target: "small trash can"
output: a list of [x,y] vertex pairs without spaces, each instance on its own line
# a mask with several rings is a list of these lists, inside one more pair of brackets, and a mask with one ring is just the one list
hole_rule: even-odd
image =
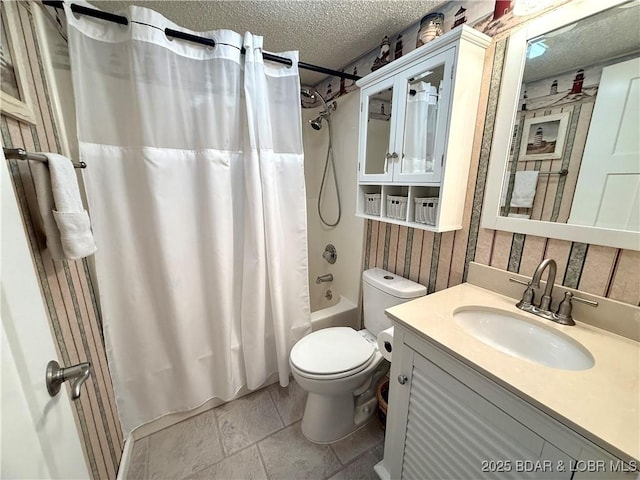
[[378,417],[381,424],[383,430],[387,429],[386,428],[386,421],[388,405],[389,378],[385,376],[378,383],[376,392],[378,403]]

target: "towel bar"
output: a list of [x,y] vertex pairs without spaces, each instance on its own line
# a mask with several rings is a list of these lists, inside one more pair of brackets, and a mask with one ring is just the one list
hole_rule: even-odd
[[[45,155],[41,154],[30,153],[25,150],[21,148],[3,148],[4,155],[8,159],[28,160],[32,160],[47,163],[47,158]],[[71,162],[75,168],[86,168],[87,164],[84,162]]]
[[[568,169],[562,169],[558,171],[538,171],[539,176],[540,175],[554,175],[565,176],[569,173]],[[509,175],[514,176],[515,174],[516,173],[512,173]]]

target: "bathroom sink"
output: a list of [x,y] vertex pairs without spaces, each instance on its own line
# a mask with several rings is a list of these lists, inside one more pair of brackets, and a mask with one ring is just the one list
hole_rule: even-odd
[[454,311],[454,320],[468,333],[484,343],[498,350],[513,356],[529,360],[536,363],[554,368],[568,370],[583,370],[591,368],[594,364],[593,356],[584,346],[567,335],[552,328],[543,325],[533,320],[501,310],[478,307],[464,307]]

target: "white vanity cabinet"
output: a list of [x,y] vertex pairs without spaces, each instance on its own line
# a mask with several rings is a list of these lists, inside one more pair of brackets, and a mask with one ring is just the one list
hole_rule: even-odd
[[357,216],[436,231],[461,229],[463,212],[485,53],[490,41],[489,37],[466,26],[462,26],[396,60],[359,80],[361,104],[359,139]]
[[637,472],[593,443],[434,345],[410,331],[396,325],[394,340],[394,360],[392,364],[384,459],[375,469],[382,479],[478,479],[483,478],[506,479],[636,479]]

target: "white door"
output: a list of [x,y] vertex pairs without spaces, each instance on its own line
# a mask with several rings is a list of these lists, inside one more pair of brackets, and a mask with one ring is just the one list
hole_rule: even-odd
[[57,358],[42,298],[10,179],[6,161],[1,154],[0,178],[1,210],[1,254],[0,258],[1,278],[1,379],[0,418],[1,432],[0,455],[0,479],[65,479],[90,478],[74,420],[66,387],[53,399],[48,395],[45,383],[45,371],[48,361]]
[[640,58],[630,60],[606,67],[603,71],[579,175],[570,216],[568,223],[617,229],[638,231],[640,227],[640,83]]

